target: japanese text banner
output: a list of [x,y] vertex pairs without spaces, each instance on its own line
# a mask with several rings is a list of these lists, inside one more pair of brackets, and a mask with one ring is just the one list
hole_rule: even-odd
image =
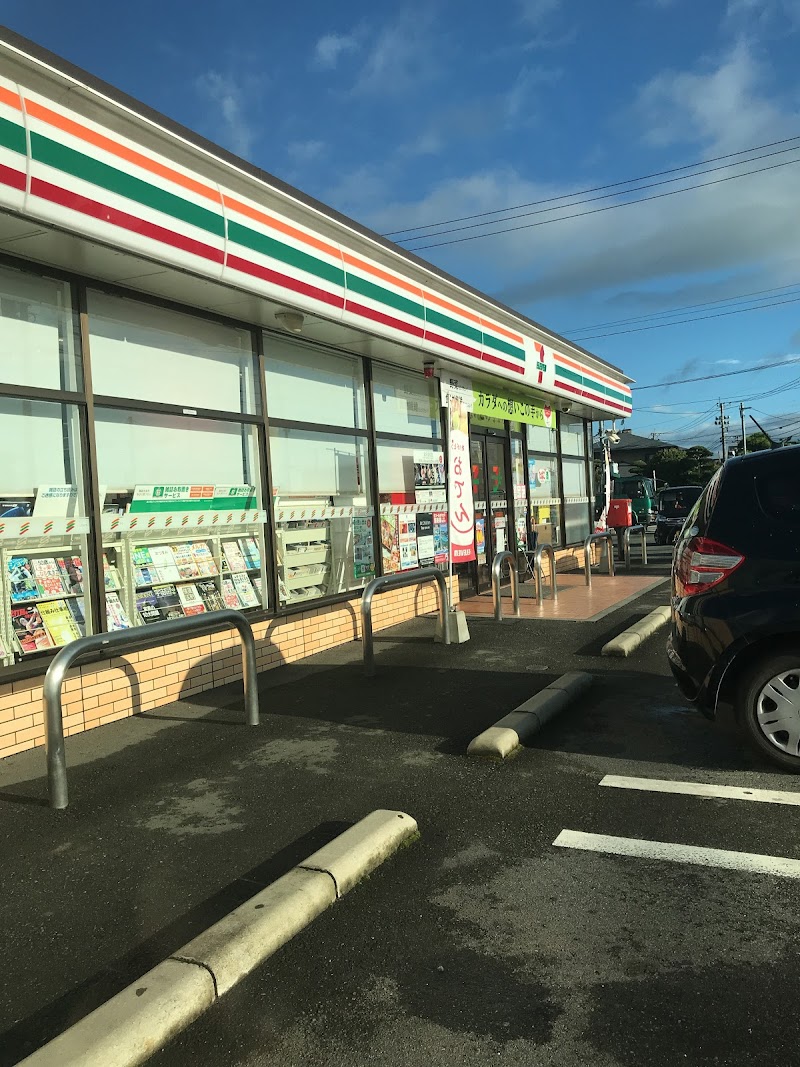
[[472,391],[450,389],[447,395],[449,460],[448,467],[448,488],[450,543],[451,559],[454,564],[475,560],[474,531],[474,513],[469,444],[468,414],[473,402]]

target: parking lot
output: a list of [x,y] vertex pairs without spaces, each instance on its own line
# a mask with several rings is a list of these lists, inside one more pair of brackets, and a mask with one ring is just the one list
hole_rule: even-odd
[[[320,917],[152,1060],[155,1065],[466,1064],[789,1064],[800,1035],[789,996],[798,978],[798,869],[751,858],[799,859],[796,830],[798,786],[683,705],[667,671],[663,629],[626,660],[600,658],[604,641],[668,599],[664,584],[596,623],[471,620],[472,641],[448,650],[430,643],[431,621],[408,623],[376,640],[378,675],[363,679],[356,644],[263,677],[263,728],[255,732],[233,726],[236,710],[187,705],[74,738],[68,751],[73,802],[64,819],[20,798],[37,796],[36,759],[15,758],[0,817],[6,867],[25,873],[7,885],[8,947],[1,1063],[6,1065],[116,991],[303,855],[314,840],[378,807],[402,809],[417,818],[422,836]],[[568,669],[590,671],[594,687],[512,759],[496,765],[465,756],[471,737]],[[631,788],[631,778],[738,788],[749,792],[737,798]],[[23,988],[8,981],[33,959],[41,973]],[[44,926],[59,936],[32,958]],[[760,802],[758,790],[791,793],[780,802]]]

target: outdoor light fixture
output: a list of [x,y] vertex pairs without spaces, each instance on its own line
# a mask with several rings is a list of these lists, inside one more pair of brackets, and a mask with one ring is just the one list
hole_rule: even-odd
[[276,320],[288,331],[297,334],[302,333],[304,322],[304,316],[301,312],[289,310],[280,310],[275,313]]
[[436,366],[434,362],[430,361],[423,362],[423,372],[425,378],[430,378],[434,377],[435,373]]

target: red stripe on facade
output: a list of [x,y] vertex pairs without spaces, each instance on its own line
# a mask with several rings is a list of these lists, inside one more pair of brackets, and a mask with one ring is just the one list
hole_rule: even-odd
[[223,251],[132,215],[126,212],[113,208],[81,195],[56,186],[37,177],[33,177],[31,183],[31,194],[75,211],[190,253],[219,264],[223,263]]
[[349,300],[345,301],[345,310],[396,329],[421,339],[424,337],[424,329],[420,327],[358,303]]
[[26,185],[26,174],[4,165],[0,165],[0,183],[7,186],[12,187],[24,192]]
[[340,309],[344,306],[343,298],[300,280],[234,255],[228,254],[226,262],[226,266],[272,283],[280,287],[288,289]]
[[632,410],[632,406],[626,406],[613,401],[606,397],[602,397],[556,379],[554,385],[558,388],[562,389],[582,398],[594,400],[602,405],[615,408],[626,414],[630,414]]
[[482,360],[516,373],[523,375],[525,367],[507,361],[490,353],[484,352],[482,356]]
[[425,339],[443,346],[473,357],[479,360],[483,357],[481,351],[459,342],[435,333],[425,330]]

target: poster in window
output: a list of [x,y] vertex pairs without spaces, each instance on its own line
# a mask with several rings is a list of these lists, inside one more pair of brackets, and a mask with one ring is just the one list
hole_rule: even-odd
[[435,561],[435,547],[433,515],[429,513],[420,513],[416,516],[417,522],[417,549],[419,566],[432,566]]
[[444,452],[437,450],[414,450],[413,455],[415,494],[416,503],[425,504],[445,502],[446,497]]
[[398,517],[391,515],[381,516],[382,565],[384,574],[394,573],[400,570],[400,554],[398,524]]
[[417,532],[416,516],[401,516],[399,518],[399,534],[400,570],[412,569],[418,567]]
[[374,576],[373,525],[373,518],[364,516],[354,516],[352,521],[354,578],[359,579]]
[[448,560],[449,541],[448,538],[448,517],[447,512],[433,512],[434,560],[435,564],[446,564]]
[[475,520],[475,545],[477,553],[477,558],[479,562],[485,562],[486,557],[485,536],[485,518],[479,518]]

